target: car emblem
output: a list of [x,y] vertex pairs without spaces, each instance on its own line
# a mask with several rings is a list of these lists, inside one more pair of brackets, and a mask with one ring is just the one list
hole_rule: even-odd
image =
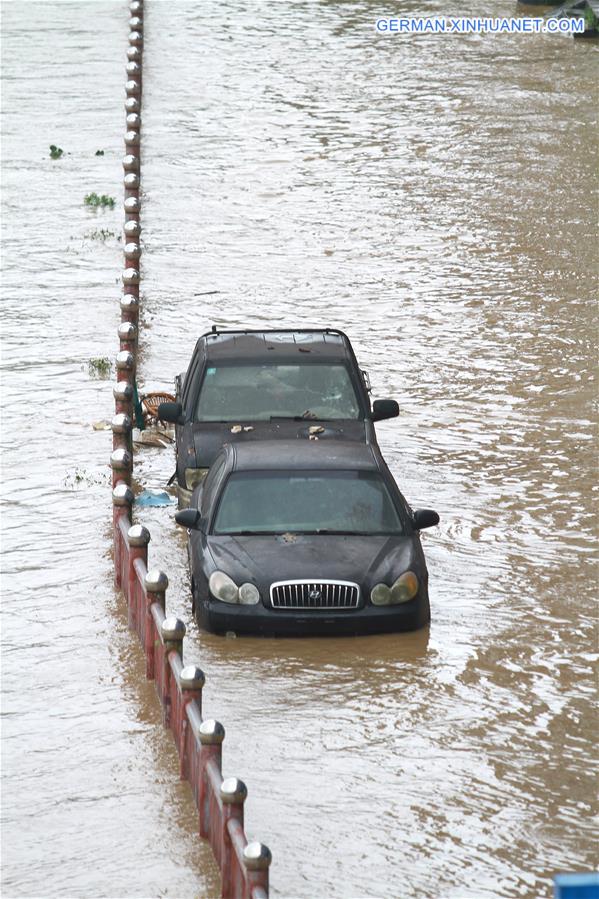
[[314,589],[309,592],[309,599],[313,601],[318,601],[321,597],[321,591],[317,589]]

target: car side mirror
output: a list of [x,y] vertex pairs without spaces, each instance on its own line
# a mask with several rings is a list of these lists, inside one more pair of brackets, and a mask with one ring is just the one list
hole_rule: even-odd
[[189,508],[180,511],[175,514],[175,521],[180,525],[190,530],[201,530],[202,519],[199,510]]
[[437,525],[440,520],[438,513],[430,509],[419,509],[414,512],[412,518],[412,523],[415,530],[419,530]]
[[181,403],[177,402],[164,402],[159,404],[157,412],[158,418],[163,421],[179,425],[185,424],[185,418],[183,414],[183,408]]
[[373,422],[379,421],[399,416],[399,408],[398,403],[394,400],[384,399],[382,400],[375,400],[373,404],[371,418]]

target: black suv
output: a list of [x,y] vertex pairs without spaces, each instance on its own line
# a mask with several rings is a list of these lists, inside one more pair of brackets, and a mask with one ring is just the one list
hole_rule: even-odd
[[193,490],[203,479],[223,444],[238,441],[307,438],[313,440],[341,439],[363,443],[377,442],[373,422],[397,416],[400,412],[394,400],[376,400],[371,407],[368,375],[360,369],[350,342],[343,332],[336,330],[221,331],[214,327],[212,331],[199,337],[187,372],[175,378],[177,403],[162,403],[157,411],[161,420],[176,424],[177,479],[180,505],[187,506]]

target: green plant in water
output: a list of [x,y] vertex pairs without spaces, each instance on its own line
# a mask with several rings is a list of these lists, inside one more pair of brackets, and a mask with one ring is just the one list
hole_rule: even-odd
[[50,151],[50,157],[53,159],[60,159],[63,154],[63,149],[55,145],[50,145],[49,149]]
[[99,150],[99,149],[95,152],[95,156],[103,156],[104,154],[104,150]]
[[84,201],[85,205],[93,207],[103,207],[113,208],[115,205],[115,199],[106,195],[98,195],[95,191],[85,196]]
[[599,20],[591,8],[587,7],[584,12],[585,31],[593,31],[598,30]]
[[107,357],[90,358],[88,365],[88,369],[90,376],[102,379],[110,378],[112,367],[111,361]]
[[107,229],[95,229],[85,234],[84,237],[88,239],[104,241],[108,239],[116,236],[115,232]]

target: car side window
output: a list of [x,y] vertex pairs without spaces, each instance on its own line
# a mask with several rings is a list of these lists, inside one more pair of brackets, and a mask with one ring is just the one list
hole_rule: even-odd
[[193,359],[188,369],[183,386],[182,395],[182,403],[185,409],[187,407],[190,394],[193,390],[193,386],[196,380],[199,364],[199,357],[196,355],[195,359]]
[[200,510],[203,518],[207,516],[212,505],[215,492],[220,482],[222,474],[224,470],[226,460],[224,455],[214,461],[205,479],[201,499]]

